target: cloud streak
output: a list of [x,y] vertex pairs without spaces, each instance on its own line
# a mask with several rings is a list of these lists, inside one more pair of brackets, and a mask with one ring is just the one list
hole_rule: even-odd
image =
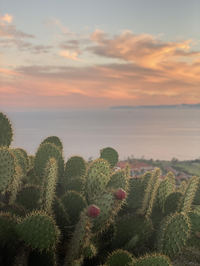
[[[163,41],[149,34],[134,34],[128,30],[118,35],[110,36],[101,30],[97,30],[91,34],[86,47],[80,45],[80,39],[72,39],[58,44],[55,59],[56,61],[48,65],[44,63],[33,65],[21,64],[21,66],[13,69],[4,67],[0,68],[0,77],[4,82],[0,87],[0,104],[10,106],[14,105],[17,106],[26,105],[31,100],[36,107],[73,107],[77,108],[84,107],[105,107],[113,105],[175,104],[182,103],[199,103],[200,67],[200,51],[192,51],[193,41],[188,40],[169,42]],[[39,46],[32,46],[29,44],[24,43],[24,49],[30,50],[33,55],[33,49],[35,49],[35,53],[43,53],[51,51],[52,47],[47,45]],[[78,68],[79,60],[79,56],[84,57],[86,52],[90,57],[96,55],[96,64],[86,65],[82,64]],[[60,65],[60,57],[72,60],[77,62],[77,67],[73,67],[67,64]],[[99,64],[98,58],[105,61]],[[111,64],[110,59],[114,59]],[[109,63],[105,60],[109,59]]]

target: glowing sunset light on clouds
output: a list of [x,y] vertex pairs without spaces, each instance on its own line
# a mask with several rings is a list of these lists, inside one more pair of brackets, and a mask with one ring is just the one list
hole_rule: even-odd
[[0,103],[1,107],[62,108],[98,108],[116,105],[152,105],[190,103],[200,103],[200,49],[198,32],[200,23],[198,11],[200,7],[200,2],[194,0],[190,1],[161,1],[155,0],[151,1],[151,7],[145,0],[109,1],[94,1],[88,0],[64,1],[60,3],[50,0],[47,6],[39,1],[23,1],[16,3],[11,0],[3,0],[0,8]]

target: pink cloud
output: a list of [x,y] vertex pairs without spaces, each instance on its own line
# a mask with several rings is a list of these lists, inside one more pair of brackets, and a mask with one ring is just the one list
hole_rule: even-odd
[[[129,31],[124,32],[119,35],[111,37],[101,30],[96,30],[91,36],[86,51],[102,57],[112,59],[119,59],[118,63],[114,63],[76,67],[64,66],[59,65],[55,66],[56,61],[51,65],[42,64],[38,65],[22,66],[14,69],[3,67],[0,70],[0,77],[5,82],[0,84],[0,104],[10,106],[22,106],[71,107],[98,107],[115,105],[160,104],[197,103],[200,101],[199,85],[200,83],[200,51],[192,51],[193,43],[190,39],[177,42],[164,42],[151,35],[145,34],[136,35]],[[79,55],[85,52],[79,47],[79,42],[74,39],[65,43],[65,47],[58,46],[57,54],[57,58],[62,57],[79,62]],[[38,50],[45,48],[39,46]]]

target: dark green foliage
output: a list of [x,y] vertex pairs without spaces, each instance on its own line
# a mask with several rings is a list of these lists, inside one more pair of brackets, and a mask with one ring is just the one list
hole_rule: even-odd
[[82,192],[84,191],[85,179],[81,177],[75,177],[77,178],[70,179],[67,184],[65,189],[66,191],[73,190],[81,193]]
[[200,181],[199,181],[197,189],[195,195],[193,202],[194,205],[200,205]]
[[2,204],[0,207],[0,211],[5,212],[7,212],[11,214],[12,215],[21,216],[21,217],[25,216],[26,212],[26,211],[23,206],[22,206],[18,204],[14,203],[15,204]]
[[128,182],[126,178],[125,179],[125,174],[126,174],[124,170],[121,170],[114,172],[111,176],[107,186],[109,188],[116,189],[120,188],[125,189],[127,188],[127,182]]
[[0,245],[1,247],[5,246],[9,247],[10,246],[15,246],[18,240],[15,228],[16,228],[17,220],[17,218],[9,213],[7,212],[0,212]]
[[14,156],[10,151],[10,150],[4,147],[1,147],[0,150],[0,192],[5,192],[8,188],[9,186],[12,182],[14,178],[16,172],[15,167],[15,160]]
[[45,143],[41,145],[40,145],[35,157],[35,164],[34,168],[37,175],[41,178],[43,178],[45,173],[45,168],[48,161],[52,157],[56,159],[58,164],[58,176],[61,177],[63,176],[64,168],[64,161],[62,155],[62,154],[56,145],[49,143]]
[[72,179],[78,177],[83,177],[85,175],[86,171],[86,163],[84,159],[82,157],[78,156],[73,156],[66,162],[65,167],[64,176],[66,179],[67,180]]
[[47,138],[43,140],[41,144],[48,143],[50,143],[56,145],[56,147],[60,149],[62,152],[63,148],[63,145],[60,139],[56,136],[51,136],[47,137]]
[[109,162],[109,163],[112,169],[117,163],[118,161],[118,152],[112,148],[110,147],[109,147],[102,149],[100,152],[100,158],[104,159]]
[[168,215],[174,213],[177,211],[179,211],[180,205],[183,195],[181,192],[174,192],[170,194],[169,194],[164,204],[164,213],[166,217]]
[[18,164],[18,166],[19,164],[22,170],[24,175],[26,175],[26,174],[28,170],[29,163],[27,154],[24,150],[20,148],[15,148],[17,149],[13,149],[11,150],[15,157]]
[[46,250],[50,250],[56,247],[57,241],[58,243],[60,233],[52,218],[46,214],[38,211],[39,212],[33,212],[28,215],[17,225],[16,230],[17,228],[17,233],[20,239],[21,239],[29,246],[33,249],[37,249],[41,251]]
[[0,112],[0,146],[4,146],[9,147],[11,143],[13,137],[13,133],[11,124],[7,117],[6,116],[6,115]]
[[122,217],[118,218],[115,225],[116,229],[115,236],[113,240],[113,245],[112,243],[113,248],[124,248],[128,250],[136,252],[140,252],[145,249],[146,244],[147,245],[149,237],[151,236],[153,230],[151,221],[142,216],[138,216],[134,215],[125,215]]
[[132,254],[124,250],[118,249],[111,253],[108,257],[105,264],[107,266],[130,266],[134,265],[135,260],[132,255]]
[[142,178],[131,178],[129,181],[129,193],[127,199],[127,204],[125,207],[130,213],[134,212],[142,206],[142,202],[144,194],[144,182]]
[[191,235],[188,241],[188,245],[191,246],[195,247],[200,249],[200,214],[198,214],[198,213],[194,211],[195,212],[189,212],[189,216],[191,224]]
[[53,202],[52,204],[52,208],[56,223],[59,227],[63,235],[66,234],[66,226],[70,224],[69,220],[69,216],[66,211],[61,201],[58,197],[55,197]]
[[106,189],[106,187],[110,179],[110,168],[108,162],[102,159],[97,159],[91,163],[87,172],[86,178],[85,191],[86,197],[88,201],[92,203],[93,200],[104,192]]
[[157,247],[159,251],[171,257],[172,257],[176,254],[181,251],[186,244],[187,241],[190,236],[190,232],[191,228],[190,220],[186,214],[181,212],[182,213],[177,212],[165,218],[161,224],[161,227],[159,232],[157,236],[158,241],[157,243]]
[[38,209],[41,205],[41,191],[39,186],[33,185],[25,185],[18,193],[16,199],[16,203],[17,203],[22,206],[27,210],[30,211]]
[[189,212],[191,210],[191,206],[195,196],[198,186],[200,179],[199,177],[195,177],[195,176],[190,179],[184,194],[182,200],[180,207],[181,211],[185,212]]
[[48,251],[45,250],[41,252],[36,251],[38,250],[34,250],[30,253],[28,261],[28,266],[57,266],[56,257],[55,251],[52,250]]
[[135,266],[172,266],[172,265],[169,258],[167,256],[160,254],[156,254],[157,253],[153,254],[149,254],[143,257],[138,258],[136,262],[136,263],[132,264]]
[[200,264],[200,250],[196,248],[192,247],[185,247],[182,251],[182,252],[177,254],[173,260],[173,266],[190,266],[188,265],[195,266],[199,266]]
[[85,208],[87,203],[86,202],[85,198],[79,193],[75,191],[68,191],[62,196],[61,201],[64,207],[66,212],[68,213],[70,221],[71,224],[74,225],[78,222],[81,211]]
[[43,178],[42,191],[42,203],[43,209],[47,211],[49,213],[51,213],[51,209],[53,200],[55,196],[56,187],[58,176],[58,169],[57,162],[55,158],[50,158],[48,162],[47,160],[47,164],[45,170],[45,177]]

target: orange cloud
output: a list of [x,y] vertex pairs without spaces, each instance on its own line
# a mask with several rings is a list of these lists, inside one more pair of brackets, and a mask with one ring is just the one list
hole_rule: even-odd
[[161,67],[162,64],[171,60],[176,60],[185,58],[197,56],[200,57],[200,52],[190,52],[192,40],[185,40],[181,42],[164,42],[158,39],[151,35],[147,34],[140,34],[136,35],[129,31],[125,31],[120,35],[115,36],[112,38],[108,38],[104,32],[100,30],[96,30],[91,36],[91,40],[98,44],[89,49],[95,53],[95,54],[106,57],[117,58],[137,64],[146,67],[152,68]]
[[7,23],[11,23],[13,20],[13,16],[9,14],[5,14],[4,16],[0,16],[0,22],[5,23],[6,22]]
[[76,61],[80,60],[78,57],[79,53],[75,51],[73,52],[68,51],[70,50],[63,50],[59,52],[59,54],[62,58],[63,57]]
[[[84,49],[81,50],[81,45],[74,39],[65,43],[65,47],[58,46],[57,54],[58,61],[52,62],[52,65],[46,65],[42,64],[38,65],[23,66],[13,69],[9,69],[3,66],[0,70],[0,78],[4,76],[3,81],[0,85],[0,104],[10,106],[21,106],[30,105],[52,107],[98,107],[116,105],[138,105],[192,103],[196,103],[200,102],[200,92],[199,88],[200,80],[200,51],[192,51],[193,43],[190,39],[177,42],[165,42],[158,39],[151,35],[145,34],[136,35],[129,31],[123,32],[122,34],[111,37],[101,30],[96,30],[90,37],[90,41],[86,51],[104,58],[109,58],[109,63],[99,64],[87,66],[83,66],[83,62],[79,63],[79,54],[83,55],[84,60]],[[77,67],[63,66],[55,63],[62,61],[58,57],[63,57],[68,59],[77,61]]]

